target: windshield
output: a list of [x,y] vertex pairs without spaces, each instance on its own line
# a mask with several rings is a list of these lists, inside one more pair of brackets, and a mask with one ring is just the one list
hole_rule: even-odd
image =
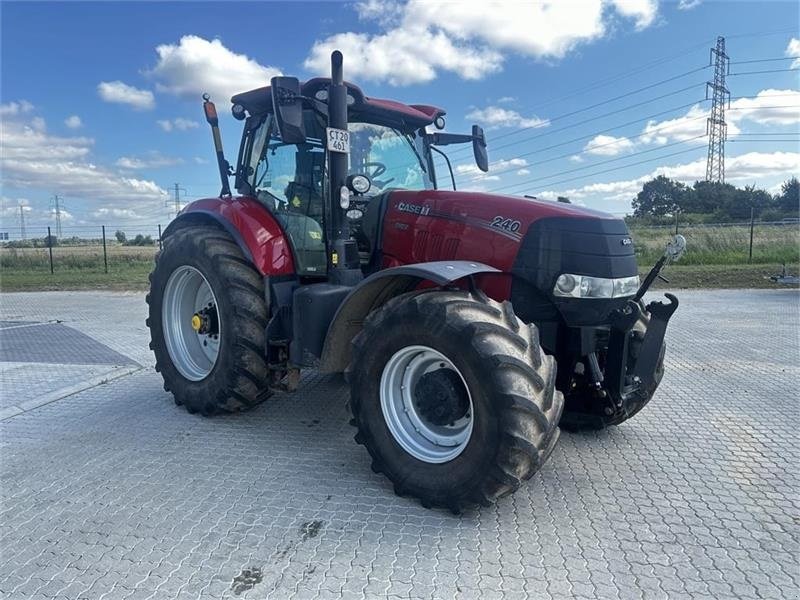
[[391,127],[368,123],[350,123],[348,127],[350,134],[350,153],[349,174],[366,174],[372,181],[370,196],[389,188],[409,190],[421,190],[434,188],[423,159],[423,150],[419,138],[413,134],[405,134]]
[[[300,144],[284,144],[280,138],[272,115],[265,115],[258,121],[250,123],[240,172],[247,185],[249,193],[257,197],[278,219],[291,240],[298,272],[307,275],[323,275],[326,270],[326,257],[324,236],[326,151],[322,143],[325,130],[324,119],[309,110],[303,115],[307,142]],[[372,187],[366,195],[367,199],[389,189],[418,190],[434,188],[423,158],[424,150],[420,137],[385,126],[367,123],[349,123],[350,147],[349,174],[366,174],[372,181]]]

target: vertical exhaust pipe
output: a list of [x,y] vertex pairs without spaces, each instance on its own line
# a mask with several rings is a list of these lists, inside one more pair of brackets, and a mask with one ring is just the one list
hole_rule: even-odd
[[[349,195],[346,185],[349,155],[341,152],[328,151],[328,204],[330,208],[329,245],[328,268],[330,282],[343,285],[353,285],[363,278],[361,271],[357,245],[350,237],[349,224],[346,217],[347,207],[343,205],[342,198],[343,193]],[[331,54],[331,82],[328,94],[328,128],[346,131],[348,122],[347,89],[343,77],[343,55],[338,49]]]

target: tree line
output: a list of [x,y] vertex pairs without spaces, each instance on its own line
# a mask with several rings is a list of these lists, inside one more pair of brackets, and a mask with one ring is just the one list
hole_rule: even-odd
[[795,176],[784,182],[779,193],[773,195],[754,186],[736,187],[730,184],[704,181],[697,181],[690,186],[664,176],[659,176],[643,184],[643,188],[632,202],[633,216],[637,221],[660,221],[667,217],[672,218],[679,213],[682,221],[715,222],[749,219],[752,213],[758,220],[769,221],[800,217],[800,183]]

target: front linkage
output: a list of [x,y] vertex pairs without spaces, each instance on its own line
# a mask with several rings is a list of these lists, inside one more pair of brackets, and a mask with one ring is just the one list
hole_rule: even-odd
[[[668,303],[653,301],[645,306],[641,300],[657,278],[665,280],[661,273],[673,261],[678,260],[685,250],[687,242],[683,236],[676,235],[644,280],[636,294],[612,319],[603,386],[611,401],[605,409],[607,420],[611,422],[626,420],[643,407],[652,396],[660,382],[663,373],[664,339],[669,320],[680,305],[677,297],[669,293],[665,293]],[[643,320],[647,320],[647,327],[643,339],[639,340],[634,351],[630,343],[636,336],[635,325]]]

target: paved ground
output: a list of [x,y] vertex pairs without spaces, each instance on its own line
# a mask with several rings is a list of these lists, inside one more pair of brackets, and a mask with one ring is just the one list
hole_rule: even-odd
[[[394,496],[387,481],[370,471],[368,456],[353,441],[345,409],[346,389],[338,378],[307,375],[302,393],[276,396],[248,415],[209,419],[190,415],[173,404],[151,366],[142,295],[94,293],[11,294],[0,297],[0,320],[42,323],[55,320],[114,351],[112,365],[80,364],[85,356],[98,361],[97,347],[75,335],[75,351],[66,357],[58,344],[40,356],[8,351],[7,332],[0,332],[7,368],[0,369],[4,401],[11,406],[80,389],[80,368],[143,368],[137,372],[0,421],[0,598],[454,598],[798,598],[800,534],[798,487],[798,363],[798,294],[791,291],[685,292],[670,331],[667,374],[655,400],[634,421],[604,433],[563,436],[549,464],[513,497],[457,517]],[[18,382],[26,363],[32,371],[28,389]]]

